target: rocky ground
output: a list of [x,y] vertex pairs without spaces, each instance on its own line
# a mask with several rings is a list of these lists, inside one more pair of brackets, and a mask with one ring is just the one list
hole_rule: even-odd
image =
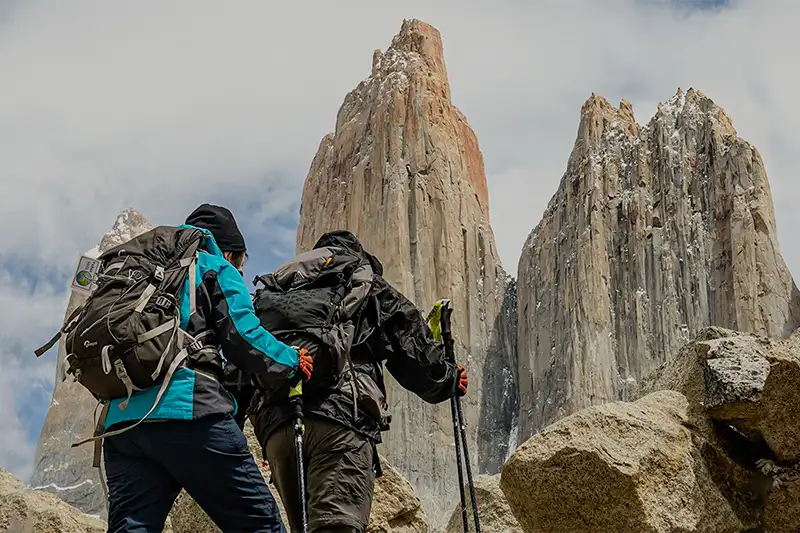
[[[641,383],[636,400],[589,407],[548,426],[520,446],[505,465],[501,474],[476,478],[476,496],[484,533],[688,533],[798,533],[800,522],[800,331],[786,340],[775,340],[714,327],[701,330],[697,337]],[[25,490],[21,483],[5,472],[0,472],[0,526],[17,533],[68,533],[105,531],[103,522],[80,512],[49,493]],[[377,485],[368,533],[432,533],[443,530],[431,524],[412,485],[384,460],[384,474]],[[182,493],[170,516],[173,533],[209,533],[219,531],[188,496]],[[455,508],[443,533],[462,532],[460,507]],[[252,452],[261,465],[259,448],[248,425],[247,430]]]
[[634,402],[614,402],[584,409],[549,426],[520,446],[502,470],[501,487],[525,533],[594,531],[675,533],[682,532],[733,533],[747,532],[796,533],[800,530],[800,494],[796,460],[800,451],[800,333],[780,342],[717,328],[705,328],[673,358],[645,379]]
[[26,490],[22,483],[4,470],[0,470],[0,531],[7,533],[105,533],[107,527],[103,521],[83,513],[77,509],[63,502],[56,496],[47,492]]

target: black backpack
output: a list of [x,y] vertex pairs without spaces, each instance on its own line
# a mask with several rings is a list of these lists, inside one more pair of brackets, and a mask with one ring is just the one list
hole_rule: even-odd
[[[254,307],[262,326],[279,340],[289,345],[307,349],[314,362],[312,378],[302,386],[306,395],[329,390],[337,384],[342,373],[353,366],[349,356],[361,310],[369,295],[373,284],[373,271],[369,260],[343,246],[323,246],[301,254],[280,266],[275,272],[255,278],[254,283],[264,285],[254,293]],[[262,392],[268,401],[279,393],[279,399],[289,390],[271,391],[258,375],[253,374],[253,382]]]
[[[190,313],[194,313],[196,306],[195,276],[198,250],[203,238],[203,232],[197,229],[159,226],[101,254],[98,259],[101,263],[93,291],[83,305],[75,310],[59,332],[49,343],[35,351],[37,356],[44,354],[65,334],[66,357],[64,362],[67,373],[80,383],[99,401],[126,398],[119,406],[123,410],[133,392],[162,383],[153,407],[137,424],[149,416],[160,400],[176,369],[183,364],[189,354],[197,351],[199,341],[180,329],[180,298],[185,282],[189,280]],[[76,445],[117,433],[112,431],[94,439],[88,439]]]

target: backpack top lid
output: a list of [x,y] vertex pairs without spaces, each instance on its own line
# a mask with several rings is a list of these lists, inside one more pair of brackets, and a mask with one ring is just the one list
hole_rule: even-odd
[[201,229],[190,226],[167,226],[163,225],[156,227],[102,253],[98,259],[104,262],[125,255],[135,255],[142,256],[156,264],[169,264],[181,256],[188,247],[199,237],[205,241],[208,234]]
[[354,234],[346,230],[335,230],[326,233],[321,236],[313,247],[315,249],[326,247],[341,247],[349,250],[369,261],[373,271],[377,276],[382,276],[383,272],[383,268],[381,263],[376,257],[365,250],[360,242]]

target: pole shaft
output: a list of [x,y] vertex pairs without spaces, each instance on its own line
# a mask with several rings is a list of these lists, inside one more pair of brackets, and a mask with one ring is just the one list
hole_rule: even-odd
[[298,479],[298,487],[301,509],[301,520],[303,533],[308,533],[308,520],[306,490],[304,464],[303,441],[303,417],[302,400],[300,396],[292,398],[295,408],[295,444]]
[[460,426],[461,438],[463,442],[463,449],[465,466],[466,470],[473,516],[475,524],[475,533],[481,533],[480,523],[478,515],[477,504],[473,478],[472,473],[469,452],[467,444],[466,427],[463,417],[463,413],[460,398],[455,398]]
[[[477,508],[477,504],[467,442],[466,429],[460,398],[456,393],[451,399],[451,408],[453,412],[454,425],[459,426],[454,428],[458,466],[459,482],[462,501],[462,516],[465,533],[469,533],[463,482],[463,475],[461,462],[462,458],[461,450],[463,449],[463,458],[466,468],[472,511],[476,533],[481,532]],[[445,348],[445,354],[452,363],[456,364],[454,345],[450,316],[452,311],[448,310],[447,314],[441,317],[441,330]]]
[[457,465],[458,480],[461,505],[461,511],[464,533],[469,533],[468,519],[466,503],[466,497],[464,487],[464,476],[461,458],[461,437],[459,428],[461,425],[456,404],[456,397],[451,397],[451,408],[453,424],[453,428]]

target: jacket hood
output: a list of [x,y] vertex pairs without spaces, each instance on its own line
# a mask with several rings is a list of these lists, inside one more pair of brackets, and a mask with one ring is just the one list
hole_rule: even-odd
[[349,249],[369,261],[374,273],[380,276],[383,276],[383,268],[381,263],[376,257],[365,250],[360,242],[355,235],[346,230],[336,230],[323,234],[317,241],[313,248],[315,249],[328,246],[337,246]]

